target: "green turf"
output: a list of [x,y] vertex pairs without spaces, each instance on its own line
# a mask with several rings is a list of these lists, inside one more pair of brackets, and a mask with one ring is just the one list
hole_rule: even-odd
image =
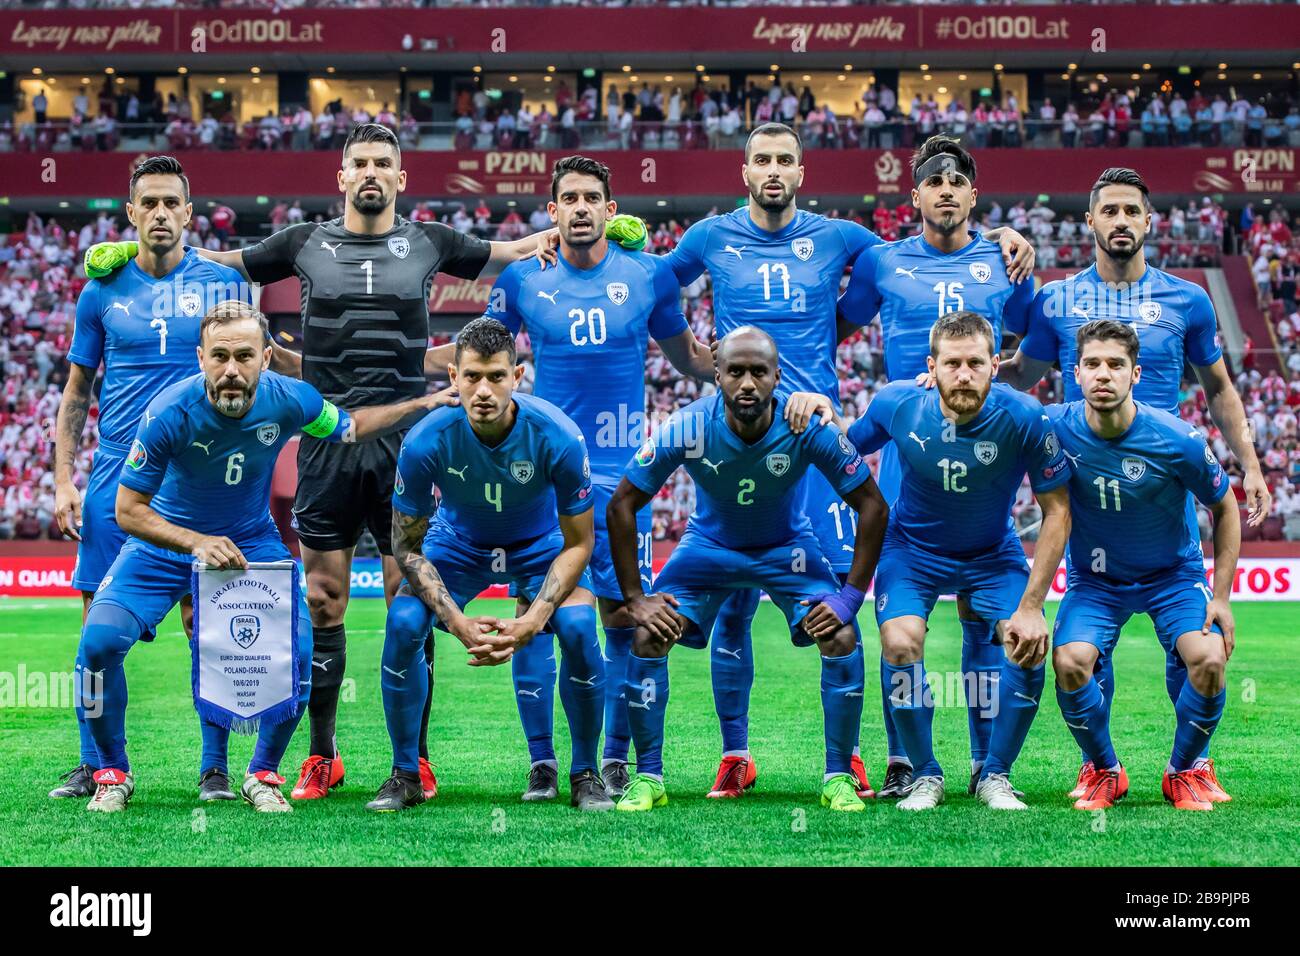
[[[705,653],[675,650],[667,745],[669,806],[645,815],[580,815],[567,807],[567,792],[552,806],[521,805],[526,758],[506,668],[468,670],[458,643],[440,634],[431,746],[443,792],[434,801],[401,814],[371,816],[362,809],[387,774],[390,760],[378,685],[383,607],[378,601],[359,601],[349,610],[349,677],[355,678],[355,699],[340,705],[339,734],[348,780],[325,801],[297,805],[292,815],[260,817],[240,802],[198,808],[195,797],[200,736],[188,692],[188,657],[175,614],[163,626],[157,644],[138,646],[128,658],[131,704],[127,723],[138,791],[126,813],[106,818],[86,813],[83,801],[50,801],[44,794],[76,759],[72,711],[33,707],[0,709],[0,864],[206,865],[235,864],[712,864],[716,865],[935,864],[1215,865],[1294,864],[1300,829],[1288,785],[1300,706],[1297,604],[1236,605],[1240,642],[1229,668],[1227,713],[1214,742],[1221,777],[1236,800],[1207,814],[1177,813],[1162,802],[1158,783],[1169,751],[1172,716],[1163,681],[1163,657],[1144,618],[1130,626],[1117,654],[1116,745],[1131,774],[1131,797],[1105,817],[1072,811],[1063,793],[1071,787],[1078,756],[1049,689],[1014,778],[1032,806],[1028,812],[995,814],[964,794],[969,764],[965,708],[945,705],[936,715],[936,744],[953,790],[946,806],[926,815],[903,814],[890,803],[870,804],[865,814],[831,814],[817,804],[823,766],[817,651],[790,647],[778,611],[764,603],[758,619],[751,745],[760,769],[758,789],[743,801],[706,801],[719,751]],[[0,600],[0,673],[65,671],[72,659],[80,602]],[[931,672],[957,669],[960,637],[951,603],[936,610],[928,655]],[[884,746],[874,665],[869,664],[863,739],[869,770],[879,777]],[[294,739],[283,771],[293,780],[306,748],[305,726]],[[231,765],[239,768],[252,752],[249,738],[235,738]],[[556,746],[567,756],[567,734],[560,730]]]

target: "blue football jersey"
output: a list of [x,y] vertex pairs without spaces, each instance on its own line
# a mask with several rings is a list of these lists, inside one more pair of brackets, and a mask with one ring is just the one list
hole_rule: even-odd
[[1028,331],[1020,347],[1025,354],[1040,361],[1060,361],[1066,402],[1082,400],[1082,393],[1072,374],[1077,361],[1076,334],[1081,326],[1095,319],[1112,319],[1131,326],[1138,335],[1142,379],[1133,387],[1134,398],[1176,415],[1178,407],[1178,393],[1185,365],[1210,366],[1223,356],[1216,334],[1216,318],[1209,295],[1199,286],[1148,265],[1141,279],[1119,292],[1099,278],[1095,264],[1068,279],[1045,284],[1034,297],[1030,310]]
[[497,280],[484,315],[502,322],[511,332],[528,331],[538,370],[532,393],[561,409],[583,432],[595,481],[616,484],[628,459],[644,441],[649,431],[645,410],[645,359],[649,337],[665,340],[690,329],[680,307],[680,286],[665,258],[631,253],[611,242],[604,260],[591,269],[576,269],[559,256],[558,267],[542,269],[535,258],[509,265]]
[[793,434],[783,417],[784,395],[776,396],[774,420],[767,433],[752,446],[744,442],[727,424],[722,393],[716,393],[678,410],[654,432],[627,467],[623,477],[648,494],[655,494],[678,466],[684,466],[696,486],[696,508],[688,523],[688,529],[724,547],[742,549],[773,547],[813,529],[800,504],[800,481],[811,466],[819,469],[839,495],[846,495],[870,477],[869,467],[837,427],[815,419],[802,434]]
[[889,516],[891,530],[902,534],[917,547],[950,556],[973,556],[999,546],[1007,537],[1012,504],[1027,472],[1035,494],[1050,491],[1069,480],[1069,464],[1038,400],[995,381],[980,412],[972,421],[960,426],[942,416],[938,389],[926,389],[907,381],[888,384],[873,398],[864,415],[849,428],[848,438],[865,455],[893,440],[898,450],[902,475],[901,490]]
[[69,361],[96,370],[103,361],[105,371],[100,396],[99,432],[101,440],[124,446],[132,440],[145,409],[163,388],[194,376],[201,321],[214,304],[233,298],[252,304],[251,286],[234,270],[199,256],[192,248],[187,248],[179,266],[159,280],[141,270],[134,259],[112,275],[87,282],[77,302],[73,342],[68,355]]
[[141,494],[152,495],[151,507],[170,522],[199,533],[227,536],[237,544],[277,532],[268,507],[275,464],[281,448],[299,429],[330,441],[340,441],[348,422],[347,413],[326,402],[314,386],[263,370],[251,409],[240,419],[220,414],[207,397],[205,377],[200,372],[161,391],[145,410],[121,473],[120,483]]
[[777,345],[785,390],[826,394],[839,409],[839,387],[835,369],[836,331],[836,306],[843,269],[857,261],[863,251],[881,242],[880,238],[860,224],[799,210],[788,225],[775,233],[759,229],[744,206],[728,214],[707,218],[689,227],[668,260],[681,285],[689,285],[707,268],[712,281],[715,328],[719,339],[741,325],[754,325],[771,335]]
[[1137,402],[1137,416],[1127,431],[1113,439],[1099,438],[1087,423],[1085,401],[1048,407],[1054,430],[1072,464],[1070,487],[1072,529],[1068,547],[1072,574],[1097,577],[1123,583],[1146,580],[1189,562],[1201,569],[1200,542],[1194,537],[1184,514],[1188,492],[1207,506],[1218,502],[1229,490],[1229,480],[1199,430],[1170,414],[1145,403]]
[[883,337],[886,372],[890,380],[910,380],[926,370],[931,326],[941,317],[951,312],[969,310],[986,317],[993,326],[995,342],[1000,346],[1003,330],[1022,336],[1027,326],[1029,306],[1034,294],[1032,281],[1013,284],[1006,273],[1000,246],[972,233],[973,240],[957,252],[945,254],[935,249],[920,235],[870,248],[854,266],[847,289],[838,301],[839,317],[858,325],[867,325],[879,312]]
[[434,486],[441,492],[433,527],[458,536],[477,548],[508,547],[558,530],[558,515],[573,516],[592,509],[594,501],[585,441],[576,424],[554,405],[533,395],[515,392],[516,420],[507,437],[493,448],[483,443],[473,430],[465,410],[457,405],[436,409],[408,431],[401,446],[392,502],[394,507],[411,517],[434,514]]

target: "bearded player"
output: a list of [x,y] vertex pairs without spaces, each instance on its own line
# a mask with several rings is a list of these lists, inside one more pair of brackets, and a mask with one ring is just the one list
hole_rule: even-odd
[[[605,521],[606,508],[627,461],[647,436],[644,375],[648,341],[652,337],[676,369],[701,381],[712,381],[714,365],[710,348],[697,340],[682,313],[680,288],[666,258],[633,254],[606,239],[606,224],[616,213],[606,165],[582,156],[568,156],[555,162],[549,211],[560,235],[556,269],[533,260],[508,265],[491,292],[486,316],[502,322],[512,333],[528,332],[538,372],[532,393],[558,407],[582,430],[590,458],[596,534],[590,569],[605,636],[605,739],[600,770],[611,798],[617,799],[627,786],[630,735],[622,682],[635,625],[626,608],[612,564]],[[558,769],[552,739],[556,662],[551,634],[540,634],[512,657],[517,702],[530,753],[530,769],[525,801],[548,800],[557,796]],[[651,575],[652,537],[648,510],[637,514],[638,561],[647,586]]]
[[[707,269],[712,279],[715,328],[719,339],[741,325],[752,325],[770,334],[777,344],[785,389],[824,394],[838,409],[839,388],[834,355],[839,336],[835,306],[844,269],[857,262],[865,250],[882,242],[871,230],[849,220],[832,219],[796,208],[796,195],[805,177],[801,139],[791,127],[775,123],[758,126],[749,134],[740,173],[749,197],[746,207],[693,224],[668,259],[680,283],[687,286]],[[758,605],[757,590],[736,591],[721,608],[714,628],[711,664],[715,703],[722,728],[723,758],[710,796],[739,797],[755,783],[757,771],[748,746],[748,709],[753,676],[750,623]],[[845,574],[851,565],[856,515],[814,468],[808,472],[802,505],[836,574]],[[1009,274],[1019,281],[1032,272],[1032,246],[1015,232],[1005,229],[987,236],[1000,243]],[[851,765],[862,795],[872,794],[863,763],[855,748]]]
[[[1204,391],[1210,414],[1245,473],[1243,484],[1252,527],[1268,516],[1272,499],[1261,471],[1240,397],[1234,387],[1216,335],[1216,319],[1210,296],[1199,286],[1146,264],[1144,245],[1152,221],[1148,188],[1139,174],[1128,168],[1109,168],[1102,173],[1092,187],[1086,221],[1094,236],[1097,258],[1092,266],[1062,281],[1045,284],[1032,301],[1027,334],[1014,358],[1000,366],[999,379],[1018,388],[1032,388],[1056,361],[1063,372],[1066,402],[1083,398],[1080,386],[1069,372],[1078,364],[1076,333],[1086,322],[1109,318],[1129,326],[1138,335],[1143,372],[1133,385],[1135,400],[1177,416],[1183,369],[1190,363]],[[1208,737],[1193,769],[1202,788],[1221,800],[1228,796],[1220,785],[1208,749]],[[1171,701],[1177,701],[1187,680],[1187,669],[1179,655],[1169,652],[1166,664],[1166,688]],[[1107,710],[1115,690],[1110,655],[1102,650],[1097,662],[1097,676]],[[1199,541],[1195,502],[1189,493],[1185,509],[1189,533]],[[1072,796],[1082,797],[1092,766],[1085,755]]]

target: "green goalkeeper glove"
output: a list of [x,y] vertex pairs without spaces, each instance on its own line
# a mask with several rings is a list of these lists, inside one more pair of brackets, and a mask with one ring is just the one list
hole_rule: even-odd
[[607,238],[612,239],[624,248],[633,251],[642,251],[646,246],[648,239],[648,233],[645,222],[638,217],[626,214],[620,214],[607,221],[605,233]]
[[121,241],[119,242],[103,242],[92,245],[86,251],[83,264],[86,275],[90,278],[101,278],[109,275],[121,268],[138,254],[138,243],[134,241]]

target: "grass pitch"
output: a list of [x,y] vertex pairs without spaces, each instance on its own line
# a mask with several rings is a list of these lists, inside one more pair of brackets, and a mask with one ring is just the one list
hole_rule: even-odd
[[[1300,716],[1300,608],[1295,604],[1237,604],[1238,648],[1229,665],[1227,710],[1213,743],[1219,775],[1235,801],[1205,814],[1175,812],[1161,800],[1159,784],[1172,739],[1172,709],[1164,689],[1162,654],[1145,617],[1131,623],[1117,652],[1113,736],[1133,782],[1129,798],[1108,815],[1073,812],[1064,794],[1072,786],[1079,755],[1060,717],[1050,682],[1014,778],[1032,807],[1024,813],[993,813],[965,794],[969,757],[965,707],[947,684],[937,693],[936,746],[950,785],[948,804],[929,814],[904,814],[885,801],[860,814],[833,814],[819,806],[823,740],[816,650],[791,647],[778,610],[764,602],[755,625],[757,675],[752,704],[751,747],[760,771],[757,790],[738,802],[705,800],[718,761],[719,739],[705,653],[680,648],[671,654],[672,688],[665,753],[670,804],[652,813],[581,815],[567,807],[567,786],[551,806],[519,802],[528,764],[507,668],[467,669],[459,643],[440,633],[430,746],[442,790],[436,800],[402,814],[372,815],[362,809],[389,772],[390,756],[378,682],[384,608],[378,600],[355,601],[348,612],[349,664],[338,730],[347,782],[326,800],[296,805],[292,815],[258,816],[241,801],[200,807],[196,799],[200,734],[189,694],[189,657],[176,613],[163,622],[157,642],[136,647],[126,661],[131,699],[127,725],[138,790],[126,813],[105,818],[85,812],[84,801],[51,801],[45,794],[76,760],[76,734],[71,709],[16,704],[15,679],[71,670],[80,617],[80,600],[2,600],[0,608],[0,704],[0,865],[741,865],[1294,865],[1300,830],[1287,779]],[[862,738],[868,769],[876,783],[882,775],[884,747],[872,628],[868,623],[868,678]],[[932,675],[958,671],[960,634],[951,602],[935,612],[926,661]],[[304,720],[281,770],[292,782],[308,745]],[[250,737],[232,739],[231,770],[235,783],[253,748]],[[557,749],[564,769],[568,753],[567,729],[557,700]]]

